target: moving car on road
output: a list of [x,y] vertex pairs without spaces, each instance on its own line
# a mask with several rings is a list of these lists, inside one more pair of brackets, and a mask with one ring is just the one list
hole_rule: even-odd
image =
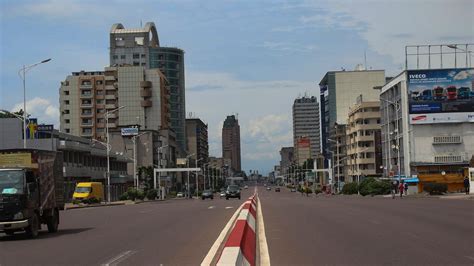
[[201,195],[202,200],[206,199],[207,198],[211,198],[209,199],[213,200],[213,192],[210,190],[204,190]]
[[241,193],[239,187],[240,186],[234,185],[230,185],[227,187],[226,194],[226,200],[228,200],[230,198],[236,198],[241,199]]
[[85,202],[91,202],[95,201],[100,202],[104,199],[104,191],[103,184],[99,182],[79,182],[76,186],[75,193],[74,191],[73,198],[75,200]]
[[184,197],[184,193],[182,192],[178,192],[176,196],[179,198],[180,198]]
[[271,187],[269,185],[267,188],[268,191],[271,191]]
[[276,187],[275,190],[275,192],[280,192],[280,188],[278,187]]

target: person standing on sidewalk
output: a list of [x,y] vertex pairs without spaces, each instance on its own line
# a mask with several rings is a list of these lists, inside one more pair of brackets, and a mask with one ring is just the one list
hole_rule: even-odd
[[399,189],[400,197],[401,198],[402,198],[404,189],[404,185],[403,181],[401,182],[400,183],[398,189]]
[[465,176],[464,180],[463,181],[466,195],[468,195],[470,191],[470,182],[468,176]]
[[397,185],[396,181],[394,181],[392,182],[391,191],[392,195],[392,199],[395,199],[397,189]]
[[407,190],[408,192],[408,183],[404,183],[404,191],[405,195],[408,195]]

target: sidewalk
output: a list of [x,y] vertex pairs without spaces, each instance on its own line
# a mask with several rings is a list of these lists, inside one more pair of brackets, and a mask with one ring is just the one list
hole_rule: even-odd
[[[444,195],[430,195],[427,193],[419,193],[417,194],[403,195],[404,198],[430,198],[449,199],[474,199],[474,194],[471,194],[467,195],[464,193],[448,193]],[[390,194],[386,195],[380,195],[379,197],[387,198],[391,198],[393,196]],[[401,197],[397,193],[396,198],[397,198]]]

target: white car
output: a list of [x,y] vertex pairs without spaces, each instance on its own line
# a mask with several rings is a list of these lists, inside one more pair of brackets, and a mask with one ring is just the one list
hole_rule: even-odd
[[184,193],[182,192],[178,192],[176,196],[179,198],[180,198],[184,197]]
[[248,186],[246,185],[243,187],[246,189],[248,189]]

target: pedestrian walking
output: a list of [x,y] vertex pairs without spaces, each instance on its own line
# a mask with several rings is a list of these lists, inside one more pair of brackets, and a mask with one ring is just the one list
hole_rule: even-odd
[[400,197],[401,198],[402,198],[404,189],[404,185],[403,181],[401,182],[400,183],[398,189],[399,189]]
[[309,192],[309,188],[305,187],[306,196],[308,197],[309,195],[308,196]]
[[408,183],[405,182],[404,185],[404,191],[405,195],[408,195],[407,190],[408,192]]
[[470,191],[470,182],[468,176],[466,176],[463,181],[466,195],[468,195]]
[[395,199],[397,188],[397,182],[395,181],[392,182],[391,191],[392,195],[392,199]]

